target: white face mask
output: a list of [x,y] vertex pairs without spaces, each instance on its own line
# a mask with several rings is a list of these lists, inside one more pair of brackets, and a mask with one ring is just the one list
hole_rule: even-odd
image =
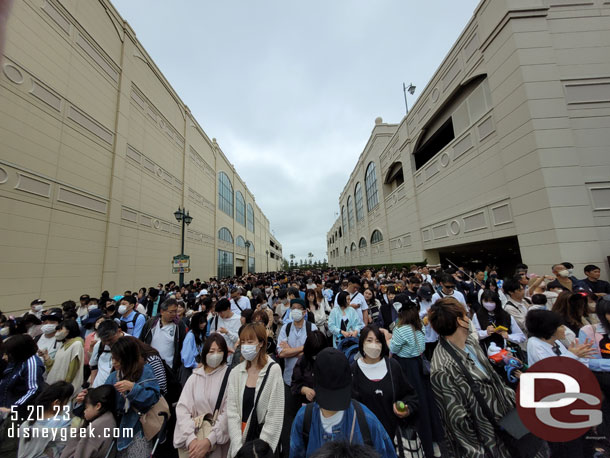
[[68,331],[64,330],[60,331],[58,331],[55,336],[56,340],[58,341],[62,341],[67,337],[68,333]]
[[255,359],[258,354],[257,345],[242,345],[241,347],[241,351],[242,355],[247,361],[251,361]]
[[294,309],[290,311],[290,316],[293,321],[298,322],[302,320],[303,318],[303,311],[299,309]]
[[206,356],[206,365],[212,368],[216,368],[220,365],[222,361],[224,356],[223,353],[208,353]]
[[372,359],[376,359],[380,356],[382,348],[382,344],[373,343],[369,343],[365,342],[363,346],[364,353],[370,358]]
[[127,306],[123,305],[120,305],[118,308],[118,312],[120,315],[124,315],[125,314],[127,310]]
[[90,311],[91,311],[98,308],[97,305],[93,304],[92,304],[87,307],[89,312]]
[[33,310],[36,312],[41,312],[43,310],[43,306],[42,304],[38,304],[33,306]]
[[485,309],[489,311],[491,311],[495,310],[496,306],[496,303],[494,302],[483,302],[482,304]]
[[569,270],[565,269],[558,272],[559,276],[566,278],[570,276],[570,274]]
[[46,324],[41,326],[41,330],[43,333],[44,334],[50,334],[56,331],[57,326],[53,324]]
[[402,303],[399,302],[395,302],[392,304],[394,308],[398,313],[402,307]]

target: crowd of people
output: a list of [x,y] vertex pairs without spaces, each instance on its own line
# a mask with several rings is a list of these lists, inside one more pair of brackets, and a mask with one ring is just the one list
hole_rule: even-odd
[[[352,270],[300,270],[176,284],[171,282],[111,296],[106,290],[97,297],[88,295],[47,308],[43,299],[32,300],[29,311],[20,316],[0,315],[0,457],[58,458],[179,456],[185,458],[347,456],[503,457],[524,456],[498,423],[515,409],[515,388],[522,372],[542,359],[563,356],[576,359],[595,374],[603,391],[603,423],[590,433],[609,438],[610,353],[605,349],[610,337],[610,283],[600,279],[600,267],[586,265],[583,279],[576,278],[570,262],[553,265],[547,275],[531,273],[526,265],[518,264],[512,272],[499,272],[490,266],[480,269],[415,266],[400,269]],[[531,441],[528,456],[593,456],[584,437],[568,442]],[[114,435],[73,435],[73,429],[114,430]],[[509,355],[515,363],[509,367],[500,355]]]

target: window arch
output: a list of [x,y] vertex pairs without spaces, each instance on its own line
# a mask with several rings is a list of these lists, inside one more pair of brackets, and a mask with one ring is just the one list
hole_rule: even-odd
[[381,232],[378,230],[374,230],[371,237],[371,244],[375,244],[380,242],[383,241],[383,237]]
[[249,251],[252,253],[254,253],[255,249],[254,247],[254,243],[251,241],[247,241],[251,244],[250,245]]
[[347,202],[348,222],[349,228],[350,230],[355,227],[354,226],[354,214],[353,201],[351,196],[348,196]]
[[350,245],[350,250],[351,252],[355,252],[357,248],[355,242],[352,242],[351,247]]
[[342,206],[341,209],[341,213],[342,225],[343,233],[347,232],[346,231],[347,224],[345,210],[345,206]]
[[236,212],[236,221],[240,224],[244,226],[246,222],[245,219],[245,201],[243,195],[240,191],[236,191],[235,196],[236,206],[235,204]]
[[233,237],[229,229],[225,227],[222,227],[219,231],[218,235],[219,239],[229,243],[233,244]]
[[219,175],[218,193],[219,203],[219,208],[228,215],[232,217],[234,213],[233,206],[233,188],[228,176],[224,172],[220,172]]
[[363,237],[362,237],[359,242],[359,248],[366,248],[367,246],[367,242],[365,238]]
[[360,221],[364,219],[363,204],[362,187],[360,182],[358,182],[355,187],[355,203],[356,221]]
[[252,205],[248,203],[247,206],[247,227],[250,232],[254,232],[255,230],[254,217],[254,213]]
[[371,162],[368,166],[366,170],[365,177],[365,183],[367,199],[367,209],[369,212],[373,209],[378,205],[377,180],[376,175],[376,167],[374,162]]
[[245,248],[245,240],[240,234],[236,239],[236,246],[238,247]]
[[346,245],[344,248],[344,253],[346,256],[348,252],[348,248]]

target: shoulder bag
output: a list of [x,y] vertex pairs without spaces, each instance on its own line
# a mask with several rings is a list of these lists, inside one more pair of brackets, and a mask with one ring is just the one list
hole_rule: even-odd
[[[438,340],[441,345],[454,360],[458,365],[468,384],[471,388],[476,399],[484,415],[494,428],[496,434],[510,451],[512,457],[531,458],[535,457],[545,444],[543,440],[531,434],[519,417],[516,407],[512,409],[497,422],[494,415],[481,393],[478,385],[474,380],[458,355],[452,346],[442,337]],[[477,435],[480,443],[484,448],[487,456],[494,456],[493,452],[486,446],[483,440],[478,433],[479,430],[477,416],[471,412],[470,415],[474,425],[475,432]]]
[[[217,421],[228,380],[228,378],[231,368],[227,366],[227,369],[223,378],[219,393],[213,413],[208,413],[197,417],[193,419],[195,426],[195,430],[194,432],[197,440],[202,440],[208,437],[211,433],[213,427]],[[178,449],[179,458],[189,458],[189,453],[188,448],[184,447]],[[215,444],[213,444],[209,452],[215,451]]]

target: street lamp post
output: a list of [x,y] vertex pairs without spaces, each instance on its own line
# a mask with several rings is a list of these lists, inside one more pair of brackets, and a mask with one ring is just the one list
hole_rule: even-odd
[[412,96],[414,93],[416,88],[412,83],[407,87],[405,83],[403,81],[403,89],[405,104],[406,110],[406,114],[408,114],[407,93],[408,91]]
[[[177,211],[173,213],[177,221],[182,222],[181,239],[181,255],[184,255],[185,237],[185,227],[191,223],[193,219],[185,209],[179,207]],[[184,283],[184,274],[182,271],[179,275],[179,283],[181,287]]]
[[268,266],[269,258],[269,252],[270,251],[266,250],[266,258],[267,256],[266,260],[267,266],[266,271],[268,274],[269,270]]
[[249,274],[249,250],[251,245],[250,241],[246,241],[245,244],[247,251],[246,268],[246,273]]

